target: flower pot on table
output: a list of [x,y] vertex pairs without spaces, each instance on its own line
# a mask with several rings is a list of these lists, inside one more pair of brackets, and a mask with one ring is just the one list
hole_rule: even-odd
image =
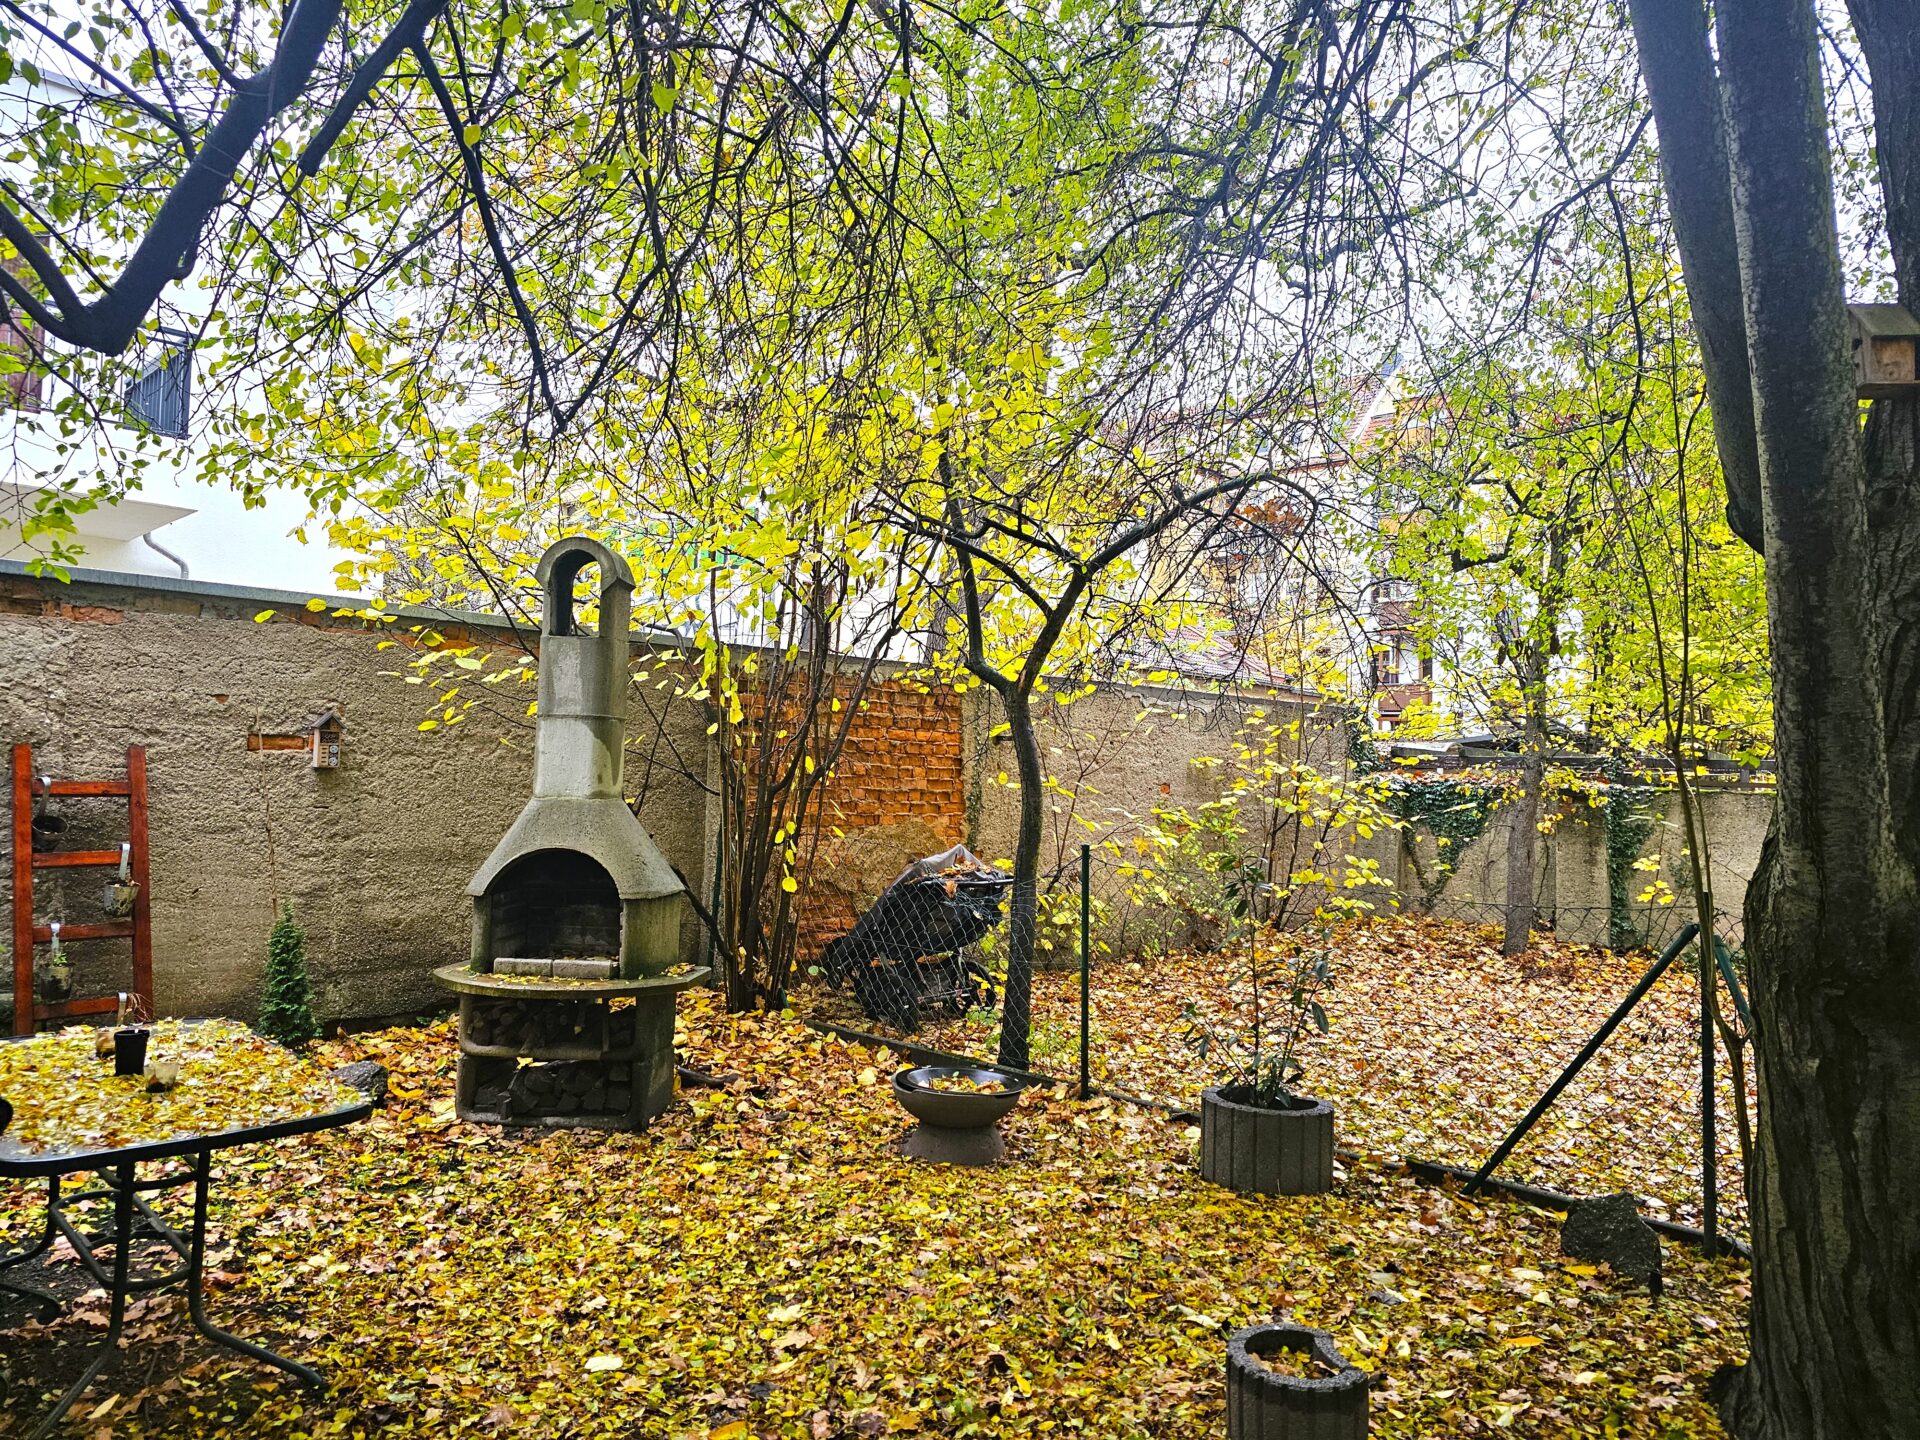
[[115,1073],[122,1076],[144,1076],[146,1068],[146,1057],[149,1035],[148,1030],[136,1028],[125,1028],[113,1032]]

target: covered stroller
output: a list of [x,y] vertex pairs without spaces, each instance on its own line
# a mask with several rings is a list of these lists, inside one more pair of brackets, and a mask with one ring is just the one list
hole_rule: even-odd
[[849,982],[868,1016],[912,1031],[929,1008],[954,1016],[994,1006],[998,994],[987,969],[963,953],[999,925],[1012,876],[987,864],[961,845],[908,865],[846,934],[828,943],[821,957],[826,978],[835,985]]

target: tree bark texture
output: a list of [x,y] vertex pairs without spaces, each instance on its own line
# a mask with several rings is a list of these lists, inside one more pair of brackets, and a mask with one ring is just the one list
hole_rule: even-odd
[[1535,913],[1535,878],[1545,760],[1545,677],[1543,672],[1536,674],[1537,684],[1529,686],[1522,743],[1521,792],[1517,800],[1508,837],[1505,918],[1502,954],[1512,956],[1530,949],[1532,924]]
[[1534,862],[1540,831],[1540,786],[1546,778],[1546,735],[1535,731],[1531,705],[1527,705],[1524,738],[1526,752],[1521,758],[1521,794],[1513,806],[1513,827],[1507,831],[1507,923],[1500,947],[1501,954],[1520,954],[1534,943]]
[[1038,868],[1043,838],[1044,773],[1041,752],[1028,695],[1016,686],[1000,692],[1015,758],[1020,790],[1019,815],[1014,858],[1014,884],[1010,899],[1008,959],[1003,995],[1001,1034],[997,1058],[1000,1064],[1020,1069],[1030,1069],[1031,996],[1037,933]]
[[1701,0],[1631,0],[1631,16],[1659,135],[1661,165],[1716,420],[1716,448],[1727,484],[1729,527],[1756,550],[1762,549],[1757,443],[1724,120],[1708,42],[1708,19]]
[[[1768,592],[1780,785],[1773,825],[1745,906],[1761,1108],[1752,1188],[1755,1262],[1750,1365],[1721,1391],[1723,1415],[1739,1440],[1891,1440],[1920,1433],[1920,1119],[1920,915],[1915,912],[1915,865],[1920,856],[1920,658],[1920,491],[1916,491],[1914,401],[1876,401],[1864,436],[1858,423],[1813,8],[1807,0],[1722,0],[1717,8],[1718,78],[1708,50],[1701,0],[1632,0],[1694,312],[1709,356],[1734,339],[1716,292],[1728,272],[1724,233],[1701,219],[1728,197],[1733,218]],[[1910,0],[1852,0],[1872,76],[1881,168],[1902,299],[1911,307],[1920,234],[1913,201],[1920,11]],[[1715,110],[1723,117],[1727,174],[1717,179],[1700,137],[1676,127]],[[1706,370],[1717,430],[1739,430],[1744,410],[1725,373]]]

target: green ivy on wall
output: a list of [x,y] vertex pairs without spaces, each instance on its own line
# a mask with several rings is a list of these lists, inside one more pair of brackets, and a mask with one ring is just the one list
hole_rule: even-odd
[[1357,711],[1349,716],[1347,723],[1347,754],[1353,773],[1360,776],[1370,775],[1383,768],[1368,719],[1364,712]]
[[1405,781],[1394,786],[1387,802],[1388,809],[1410,829],[1423,825],[1436,839],[1437,866],[1434,878],[1424,880],[1423,905],[1432,906],[1454,874],[1456,860],[1485,830],[1504,793],[1502,787],[1481,781],[1443,778]]
[[1651,787],[1626,785],[1616,781],[1609,786],[1603,809],[1606,840],[1610,947],[1617,951],[1631,950],[1646,939],[1634,921],[1632,913],[1632,882],[1639,854],[1656,827],[1657,817],[1649,799],[1656,793]]

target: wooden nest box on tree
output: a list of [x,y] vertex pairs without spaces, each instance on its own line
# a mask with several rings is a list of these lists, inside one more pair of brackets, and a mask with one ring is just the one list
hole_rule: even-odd
[[1857,395],[1863,399],[1920,395],[1920,354],[1920,323],[1904,307],[1893,304],[1849,304],[1848,325],[1854,361]]

